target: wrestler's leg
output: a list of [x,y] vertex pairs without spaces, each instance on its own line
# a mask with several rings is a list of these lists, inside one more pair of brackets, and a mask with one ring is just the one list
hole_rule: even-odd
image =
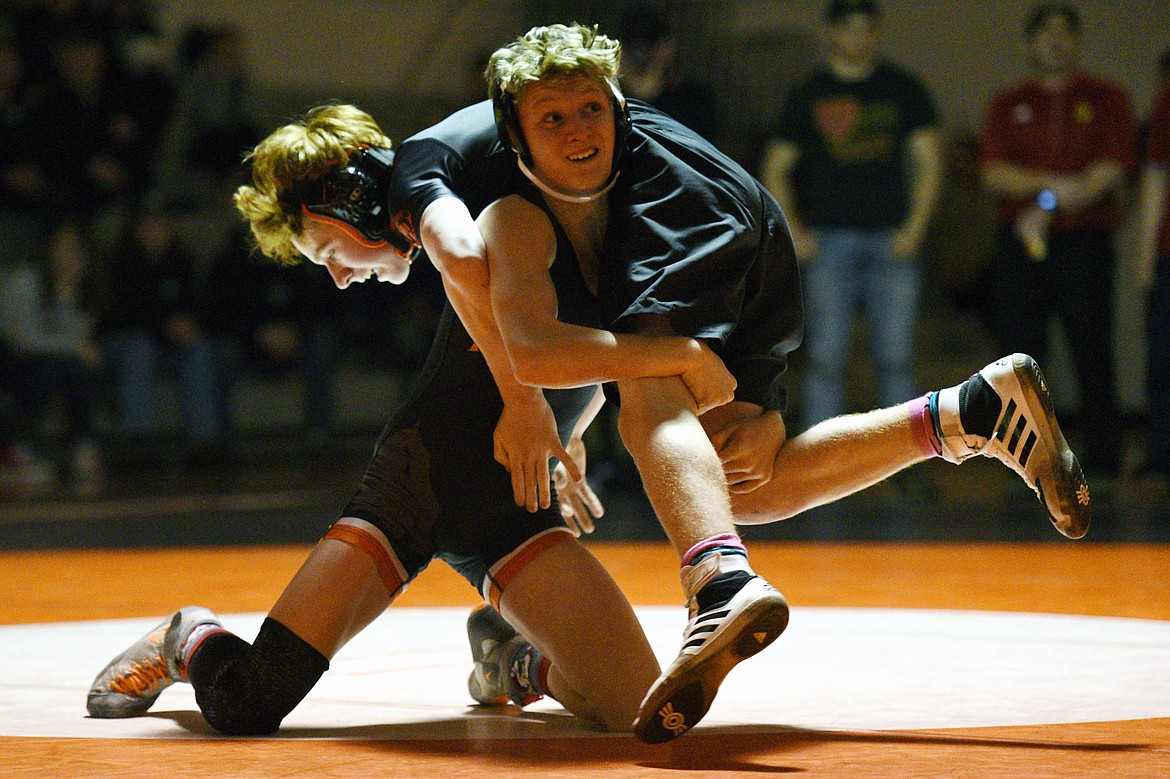
[[393,597],[368,548],[328,536],[317,545],[273,608],[252,645],[228,633],[210,636],[190,658],[189,675],[201,710],[211,726],[232,736],[273,733],[286,715],[304,698],[326,670],[330,659],[345,643],[385,610]]
[[731,495],[737,523],[746,524],[769,522],[788,518],[814,507],[829,503],[873,485],[910,466],[928,458],[916,443],[910,417],[905,405],[856,414],[840,416],[823,421],[797,436],[787,439],[776,455],[771,479],[755,491]]
[[258,735],[274,732],[328,668],[329,660],[342,645],[386,609],[402,582],[392,566],[377,563],[378,550],[390,549],[377,530],[358,520],[341,520],[329,533],[334,534],[339,527],[360,545],[329,536],[320,542],[294,577],[250,644],[225,629],[213,613],[201,607],[184,607],[109,663],[92,684],[86,706],[94,717],[122,717],[138,715],[149,709],[163,689],[180,680],[192,683],[203,716],[215,728],[229,735]]
[[695,412],[692,396],[679,377],[637,379],[618,383],[621,402],[618,428],[624,444],[637,465],[646,493],[665,532],[680,557],[705,539],[721,534],[734,532],[734,524],[722,465]]
[[776,521],[856,492],[924,459],[937,456],[958,464],[978,454],[997,459],[1017,473],[1038,496],[1057,530],[1072,539],[1084,536],[1090,524],[1090,494],[1078,461],[1063,437],[1043,375],[1032,357],[1017,353],[994,361],[962,383],[894,407],[827,420],[784,442],[775,459],[771,479],[757,490],[733,495],[737,522],[746,524]]
[[618,428],[641,474],[645,490],[682,563],[680,576],[690,616],[681,651],[648,692],[639,709],[633,730],[640,739],[654,743],[671,740],[695,725],[707,712],[723,679],[736,664],[766,647],[787,627],[788,608],[783,596],[750,569],[744,544],[734,530],[727,485],[719,459],[697,416],[691,395],[679,377],[634,380],[618,384],[622,403]]
[[505,583],[498,603],[503,616],[549,660],[545,691],[569,711],[596,726],[612,731],[628,731],[642,698],[659,674],[659,665],[632,608],[609,574],[582,544],[565,533],[564,540],[547,547]]
[[391,596],[375,562],[369,553],[349,543],[327,537],[318,544],[284,591],[270,612],[269,617],[279,622],[327,658],[331,659],[342,646],[384,612],[391,602]]

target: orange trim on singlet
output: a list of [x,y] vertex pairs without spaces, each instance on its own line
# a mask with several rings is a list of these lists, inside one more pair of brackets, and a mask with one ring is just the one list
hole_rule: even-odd
[[533,537],[509,555],[499,561],[488,572],[483,585],[485,598],[498,610],[500,598],[505,588],[516,575],[539,554],[557,544],[574,538],[567,527],[555,527],[544,531]]
[[374,562],[388,594],[393,597],[402,589],[405,583],[400,564],[392,558],[386,547],[368,531],[342,521],[331,526],[324,536],[325,539],[337,540],[355,547],[369,555]]

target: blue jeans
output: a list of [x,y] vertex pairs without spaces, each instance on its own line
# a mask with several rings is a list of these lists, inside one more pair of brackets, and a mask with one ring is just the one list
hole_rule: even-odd
[[111,334],[102,341],[111,368],[116,394],[118,432],[128,437],[139,437],[154,431],[158,380],[163,371],[173,374],[177,380],[186,441],[192,446],[207,446],[218,442],[227,436],[230,411],[225,401],[224,368],[220,363],[222,359],[209,339],[202,337],[189,346],[183,347],[160,343],[153,334],[144,330],[128,330]]
[[807,372],[803,396],[806,427],[845,412],[845,382],[852,344],[851,339],[854,312],[863,310],[870,326],[869,338],[877,375],[880,407],[888,407],[911,399],[919,394],[914,374],[914,335],[918,312],[920,273],[916,257],[895,257],[890,246],[893,230],[832,229],[819,232],[819,252],[802,270],[802,284],[805,296]]
[[1170,254],[1161,258],[1154,284],[1149,294],[1147,320],[1148,344],[1148,360],[1146,384],[1148,408],[1147,413],[1148,423],[1147,468],[1170,477],[1170,369]]

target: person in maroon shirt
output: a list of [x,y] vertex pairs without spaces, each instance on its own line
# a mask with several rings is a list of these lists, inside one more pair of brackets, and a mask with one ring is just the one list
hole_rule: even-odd
[[1170,378],[1170,189],[1168,185],[1170,165],[1170,48],[1160,58],[1160,87],[1147,126],[1138,211],[1138,279],[1148,293],[1147,326],[1147,373],[1146,380],[1148,432],[1145,457],[1140,473],[1143,481],[1149,481],[1163,494],[1170,493],[1170,397],[1164,389]]
[[1116,196],[1135,155],[1135,123],[1130,97],[1121,87],[1082,71],[1079,64],[1081,29],[1079,13],[1068,3],[1044,3],[1028,16],[1025,33],[1033,73],[1020,83],[998,93],[988,107],[980,162],[984,186],[999,199],[1000,228],[994,262],[994,295],[997,335],[1002,349],[1028,352],[1042,362],[1048,351],[1048,320],[1059,316],[1072,355],[1080,397],[1085,471],[1108,477],[1116,474],[1121,456],[1112,347],[1114,234],[1122,213]]

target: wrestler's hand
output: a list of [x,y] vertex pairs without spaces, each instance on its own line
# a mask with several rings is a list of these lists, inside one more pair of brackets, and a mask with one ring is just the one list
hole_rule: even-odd
[[703,341],[697,341],[699,348],[693,367],[680,375],[694,398],[697,408],[697,413],[701,415],[712,409],[733,401],[737,382],[727,369],[720,358]]
[[[561,515],[567,527],[579,538],[582,533],[592,533],[595,528],[593,519],[603,517],[604,509],[599,499],[584,478],[572,480],[563,460],[557,464],[553,472],[553,481],[556,488]],[[575,437],[570,440],[567,449],[581,474],[586,472],[586,456],[584,444],[580,438]]]
[[551,506],[551,480],[549,462],[554,457],[566,464],[571,480],[578,481],[582,478],[580,471],[560,442],[554,415],[543,395],[537,394],[531,402],[506,404],[494,432],[494,458],[511,473],[515,504],[533,511]]
[[786,429],[781,415],[775,411],[759,411],[759,406],[754,406],[755,411],[748,415],[724,414],[722,419],[713,420],[709,417],[703,420],[713,445],[722,463],[729,491],[734,494],[748,493],[764,485],[772,478],[775,459],[786,438]]

